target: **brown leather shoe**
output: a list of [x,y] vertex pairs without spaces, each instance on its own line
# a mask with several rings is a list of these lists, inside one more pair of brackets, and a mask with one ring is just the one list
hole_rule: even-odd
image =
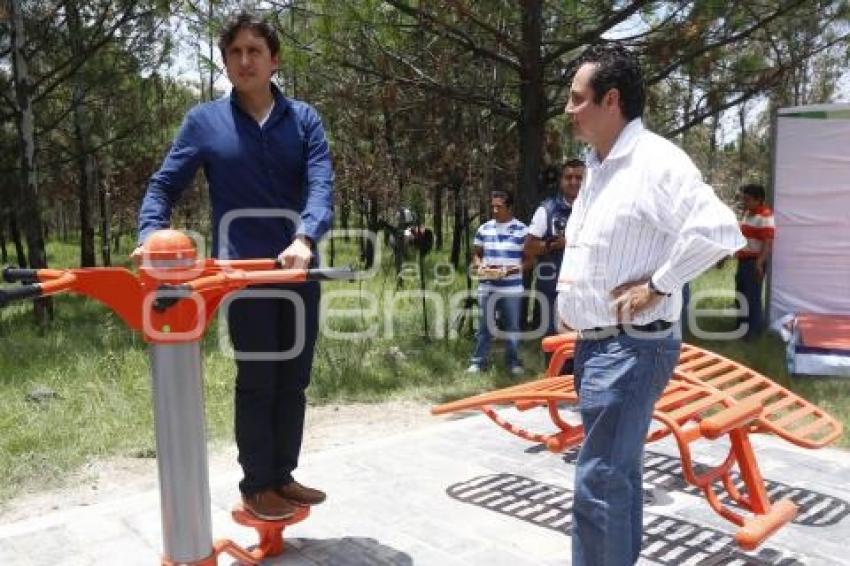
[[326,494],[320,490],[304,486],[293,480],[288,484],[281,487],[276,490],[277,494],[289,501],[297,505],[306,506],[314,505],[322,503],[326,498]]
[[293,503],[284,498],[273,489],[269,489],[264,491],[252,494],[242,494],[242,499],[244,508],[259,519],[270,521],[284,520],[293,516],[297,510]]

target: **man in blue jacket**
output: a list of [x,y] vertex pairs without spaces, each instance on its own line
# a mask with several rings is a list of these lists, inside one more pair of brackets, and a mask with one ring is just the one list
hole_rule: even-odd
[[582,160],[574,158],[566,161],[562,169],[559,181],[559,193],[546,198],[535,211],[528,228],[528,234],[524,247],[524,253],[528,256],[537,258],[536,275],[536,288],[545,299],[549,309],[541,309],[549,314],[546,322],[546,336],[558,334],[556,305],[557,293],[557,281],[561,266],[565,245],[565,229],[571,213],[573,204],[580,190],[585,171],[585,164]]
[[[286,268],[304,268],[316,262],[315,244],[329,229],[332,219],[333,173],[328,145],[319,115],[310,105],[285,97],[270,79],[278,68],[279,40],[272,26],[244,12],[224,26],[218,44],[233,88],[230,96],[197,106],[189,111],[159,171],[151,177],[139,216],[139,244],[153,231],[169,226],[172,206],[202,166],[209,185],[213,225],[213,255],[227,259],[277,257]],[[292,477],[301,448],[306,398],[318,328],[319,288],[315,281],[277,288],[279,297],[247,297],[233,301],[228,310],[228,326],[236,354],[235,435],[244,476],[239,485],[246,509],[263,520],[281,520],[294,514],[296,505],[314,505],[324,500],[325,493],[299,484]],[[282,354],[296,348],[295,355]]]

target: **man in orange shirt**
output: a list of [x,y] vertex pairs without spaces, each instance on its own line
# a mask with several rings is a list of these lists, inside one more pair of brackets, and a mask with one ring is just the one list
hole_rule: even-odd
[[740,226],[742,233],[747,241],[747,245],[736,253],[738,264],[736,275],[736,291],[744,297],[748,305],[747,315],[741,317],[739,321],[747,323],[746,339],[756,338],[763,331],[763,316],[762,293],[764,277],[773,242],[775,229],[773,212],[765,203],[765,188],[757,184],[748,184],[741,187],[738,193],[738,199],[744,210],[744,216]]

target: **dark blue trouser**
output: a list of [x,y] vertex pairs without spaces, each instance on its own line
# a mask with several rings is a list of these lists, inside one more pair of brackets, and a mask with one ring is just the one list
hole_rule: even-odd
[[[241,492],[249,494],[280,486],[292,480],[291,472],[297,467],[302,440],[306,402],[305,389],[309,386],[315,343],[317,338],[320,289],[317,281],[302,284],[252,288],[248,290],[273,290],[293,293],[293,298],[237,298],[230,305],[228,312],[228,326],[236,357],[237,370],[235,392],[235,436],[244,477],[239,485]],[[268,359],[272,357],[287,357],[290,351],[298,353],[288,359]],[[241,354],[255,359],[239,359]],[[303,314],[296,323],[299,309]]]
[[[548,306],[548,317],[545,337],[558,334],[556,322],[558,320],[557,303],[557,280],[553,278],[551,279],[537,279],[537,291],[543,295]],[[570,359],[565,362],[560,371],[560,374],[573,374],[574,359]],[[551,359],[552,353],[545,353],[544,355],[547,367]],[[546,309],[541,308],[541,313]]]
[[742,294],[747,303],[748,316],[739,318],[740,323],[748,323],[746,338],[756,338],[763,330],[763,316],[762,291],[763,279],[758,278],[756,271],[756,259],[739,259],[735,280],[737,292]]
[[[560,261],[553,259],[550,255],[540,257],[535,268],[536,278],[536,290],[544,296],[548,305],[548,319],[540,322],[546,322],[547,326],[546,337],[557,333],[556,325],[557,315],[557,284],[560,271]],[[541,317],[545,314],[541,307]]]
[[575,360],[575,379],[585,436],[577,458],[573,510],[572,565],[577,566],[626,566],[636,563],[641,549],[643,497],[642,484],[644,442],[648,431],[655,402],[666,387],[679,356],[681,341],[671,333],[665,338],[640,338],[624,334],[601,340],[579,340]]
[[555,281],[542,281],[538,279],[536,287],[537,291],[543,295],[548,306],[548,309],[541,306],[541,316],[547,314],[545,311],[548,310],[548,315],[548,319],[540,321],[546,323],[546,336],[550,336],[557,333],[556,322],[558,314],[557,311],[557,293]]

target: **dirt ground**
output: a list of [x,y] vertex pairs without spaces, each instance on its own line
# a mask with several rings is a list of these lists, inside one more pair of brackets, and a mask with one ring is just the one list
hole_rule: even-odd
[[[146,491],[157,487],[157,468],[155,458],[116,457],[107,459],[92,461],[70,475],[64,487],[50,491],[26,493],[0,506],[0,524],[38,516],[50,511],[94,504],[117,497],[119,493]],[[361,404],[327,405],[308,408],[302,455],[344,445],[353,441],[361,441],[436,424],[446,417],[431,417],[428,404],[409,401],[393,401],[377,404]],[[211,476],[218,470],[237,469],[235,446],[231,442],[209,445],[209,457]]]

